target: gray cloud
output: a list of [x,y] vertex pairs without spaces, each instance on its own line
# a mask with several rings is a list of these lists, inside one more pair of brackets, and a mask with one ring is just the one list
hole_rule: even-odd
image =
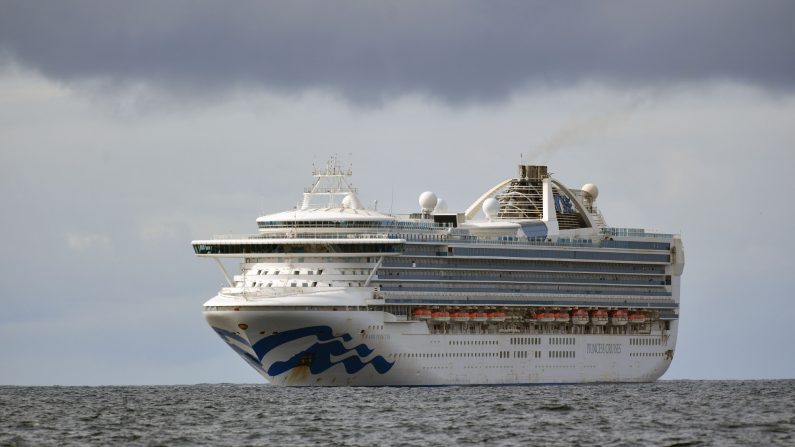
[[124,85],[140,82],[190,94],[225,91],[238,86],[259,86],[288,94],[315,88],[335,92],[355,101],[372,101],[409,93],[426,94],[452,103],[498,100],[527,85],[560,85],[592,79],[619,84],[642,84],[717,79],[732,79],[776,89],[795,86],[795,23],[795,3],[788,1],[725,1],[632,2],[406,2],[269,2],[153,1],[125,2],[90,1],[52,2],[6,1],[0,3],[0,47],[17,62],[59,81],[109,80]]

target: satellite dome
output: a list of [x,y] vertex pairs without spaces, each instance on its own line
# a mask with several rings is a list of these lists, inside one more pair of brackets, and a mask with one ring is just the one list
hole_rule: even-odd
[[496,217],[500,209],[500,205],[498,201],[494,198],[488,198],[483,202],[482,209],[483,212],[489,220],[490,220]]
[[419,197],[419,204],[423,212],[431,212],[436,206],[438,201],[437,197],[434,192],[428,191],[424,191]]
[[597,197],[599,192],[598,188],[595,184],[589,183],[582,186],[581,190],[592,198],[592,200],[596,200]]
[[441,198],[437,198],[437,202],[433,212],[436,213],[446,213],[448,210],[448,206],[445,200]]

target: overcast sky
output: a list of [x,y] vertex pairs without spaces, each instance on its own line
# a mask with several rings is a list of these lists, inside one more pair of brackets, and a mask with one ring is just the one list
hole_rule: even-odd
[[416,211],[418,193],[430,188],[459,211],[497,182],[514,174],[519,160],[548,164],[556,177],[574,188],[591,181],[600,187],[599,205],[609,224],[682,233],[686,250],[679,343],[668,378],[795,378],[795,306],[790,285],[795,239],[788,234],[795,216],[788,191],[795,162],[795,3],[786,1],[578,2],[210,2],[0,1],[0,229],[5,235],[0,263],[0,384],[88,384],[260,382],[258,374],[223,344],[202,319],[201,305],[222,286],[223,277],[211,261],[194,258],[189,241],[223,232],[253,232],[257,215],[293,207],[311,181],[311,165],[337,153],[352,163],[363,202],[400,213]]

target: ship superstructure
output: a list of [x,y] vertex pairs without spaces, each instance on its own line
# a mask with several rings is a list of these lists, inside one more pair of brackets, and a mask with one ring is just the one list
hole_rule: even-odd
[[[271,383],[302,386],[495,384],[654,381],[665,372],[673,359],[678,321],[680,277],[685,264],[680,236],[607,226],[596,204],[599,189],[591,183],[572,190],[550,176],[545,166],[520,165],[517,176],[495,184],[462,213],[449,212],[445,203],[428,190],[419,196],[420,211],[403,217],[364,208],[349,180],[352,173],[333,160],[313,173],[316,179],[297,208],[257,218],[258,234],[192,241],[196,255],[216,259],[229,284],[203,306],[207,321],[226,343]],[[230,277],[221,260],[225,258],[241,258],[240,273]]]

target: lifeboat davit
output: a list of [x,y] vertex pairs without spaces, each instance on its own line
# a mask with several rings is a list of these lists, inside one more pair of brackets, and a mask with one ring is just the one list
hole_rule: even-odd
[[504,322],[506,318],[506,314],[503,312],[493,312],[488,314],[488,320],[492,322]]
[[534,312],[530,312],[525,315],[525,322],[531,323],[535,323],[537,320],[536,314]]
[[618,309],[614,310],[610,313],[610,320],[611,324],[618,326],[622,326],[627,324],[628,320],[627,313],[625,310]]
[[628,319],[629,323],[634,324],[642,324],[646,322],[646,317],[644,313],[638,312],[633,312],[628,315]]
[[432,321],[441,322],[449,322],[450,320],[450,314],[447,312],[441,311],[437,311],[432,313],[431,318]]
[[470,319],[470,314],[467,312],[455,312],[450,315],[451,320],[457,322],[468,322]]
[[605,310],[599,309],[591,311],[591,320],[592,324],[601,326],[608,324],[608,312]]
[[427,320],[431,319],[431,314],[433,313],[429,310],[425,309],[416,309],[413,313],[415,319],[423,321],[427,321]]
[[571,320],[573,324],[578,325],[584,325],[588,324],[589,320],[588,312],[583,309],[576,309],[571,312]]
[[470,316],[471,321],[476,322],[485,322],[489,319],[487,313],[479,312],[474,312],[476,313],[471,313]]
[[555,313],[549,312],[542,312],[536,314],[537,320],[538,322],[543,323],[549,323],[554,322],[556,317]]
[[567,312],[557,311],[555,315],[555,322],[562,323],[568,323],[570,320],[569,314]]

